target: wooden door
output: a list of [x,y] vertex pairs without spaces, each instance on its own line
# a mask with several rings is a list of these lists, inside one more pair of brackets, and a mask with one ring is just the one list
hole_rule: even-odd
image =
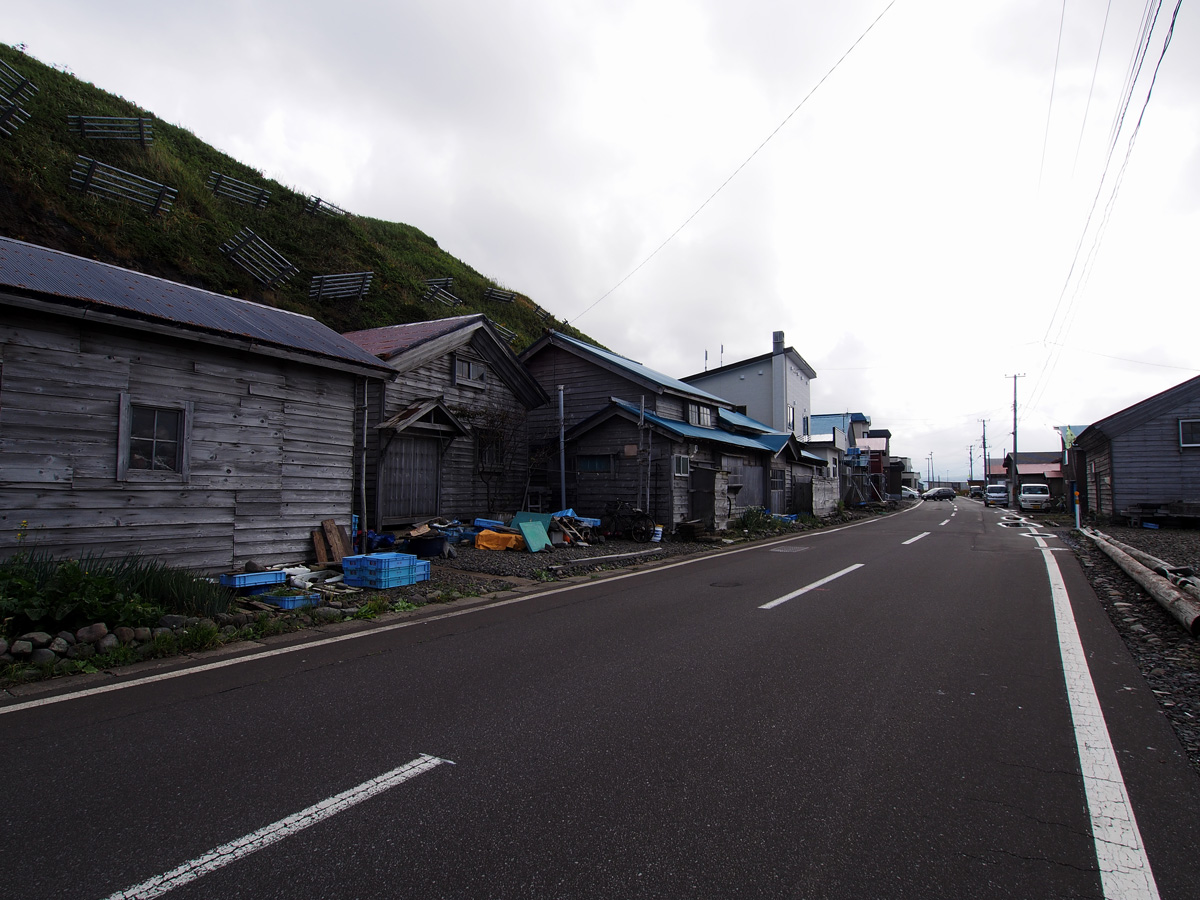
[[438,515],[440,488],[440,441],[436,438],[399,436],[389,444],[380,467],[380,515],[383,523],[410,522]]

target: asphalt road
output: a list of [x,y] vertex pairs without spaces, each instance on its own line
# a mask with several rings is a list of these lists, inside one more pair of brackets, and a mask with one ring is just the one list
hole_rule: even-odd
[[[699,897],[918,898],[1196,897],[1200,891],[1200,783],[1073,559],[1023,528],[1001,527],[1006,512],[963,501],[922,504],[899,515],[632,574],[589,581],[510,602],[166,680],[44,705],[0,707],[7,789],[1,811],[0,898],[94,897],[251,898]],[[1046,557],[1055,557],[1090,675],[1065,666]],[[1094,833],[1110,834],[1125,795],[1145,852],[1095,841]],[[1082,682],[1092,683],[1105,721],[1076,740]],[[1103,767],[1104,737],[1118,765]]]

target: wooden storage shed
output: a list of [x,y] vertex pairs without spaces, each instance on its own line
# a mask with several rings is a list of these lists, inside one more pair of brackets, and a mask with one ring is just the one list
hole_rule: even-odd
[[1120,519],[1175,518],[1194,520],[1200,517],[1200,375],[1091,424],[1079,434],[1069,452],[1071,476],[1076,479],[1084,508],[1093,514]]
[[545,405],[548,398],[482,313],[347,333],[347,339],[387,364],[397,377],[393,382],[371,386],[368,406],[367,451],[367,522],[378,531],[435,517],[469,521],[479,516],[490,517],[522,509],[529,472],[528,411]]
[[268,565],[313,558],[311,532],[326,518],[350,526],[355,486],[356,405],[361,405],[366,386],[392,376],[390,368],[314,319],[10,239],[0,240],[0,555],[31,547],[58,555],[142,555],[207,572],[224,571],[252,560]]

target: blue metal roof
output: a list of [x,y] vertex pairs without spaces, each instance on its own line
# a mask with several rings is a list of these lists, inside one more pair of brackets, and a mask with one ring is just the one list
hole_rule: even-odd
[[812,432],[822,434],[831,432],[835,426],[849,435],[851,429],[850,424],[856,422],[870,424],[870,417],[856,411],[855,413],[824,414],[815,414],[810,417],[810,425]]
[[704,391],[680,380],[665,375],[635,361],[571,337],[560,332],[551,332],[553,340],[572,345],[585,352],[601,358],[611,364],[626,370],[640,378],[689,396],[731,406],[730,401]]
[[[773,432],[757,435],[739,435],[722,429],[693,425],[679,420],[667,419],[647,411],[644,418],[653,425],[684,440],[699,440],[758,451],[767,451],[774,455],[779,453],[793,436],[785,432]],[[612,403],[634,416],[641,414],[640,406],[612,397]],[[801,449],[801,457],[822,465],[826,464],[826,459]]]
[[184,330],[231,336],[252,345],[263,344],[343,363],[350,363],[385,373],[391,371],[374,356],[311,317],[200,289],[5,237],[0,237],[0,287],[35,294],[41,299],[57,298],[75,305],[98,307],[117,316],[172,325]]
[[729,423],[731,427],[763,433],[780,433],[786,436],[787,432],[778,432],[771,426],[740,413],[731,410],[721,409],[717,413],[720,419]]

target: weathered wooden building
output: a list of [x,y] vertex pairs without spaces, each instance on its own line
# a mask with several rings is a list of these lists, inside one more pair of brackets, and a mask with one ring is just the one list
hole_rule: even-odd
[[533,377],[552,395],[562,388],[564,454],[558,455],[558,408],[555,402],[531,415],[531,432],[551,448],[543,479],[534,486],[542,492],[544,508],[558,508],[564,502],[582,515],[599,516],[610,501],[624,501],[643,508],[666,527],[697,519],[719,529],[748,506],[764,506],[783,513],[811,503],[812,472],[823,470],[824,460],[803,451],[795,437],[733,411],[731,402],[653,370],[634,361],[551,330],[520,355]]
[[1079,433],[1070,449],[1068,477],[1076,482],[1084,509],[1094,514],[1122,519],[1135,519],[1165,516],[1194,518],[1200,515],[1200,375],[1096,422]]
[[392,377],[391,369],[312,318],[217,294],[10,239],[0,238],[0,555],[25,547],[63,555],[136,553],[208,572],[227,570],[250,559],[266,564],[313,558],[311,532],[325,518],[350,526],[354,485],[356,410],[368,384]]
[[439,516],[465,520],[514,512],[522,507],[529,478],[528,411],[547,404],[547,396],[481,314],[351,332],[345,338],[385,362],[398,376],[393,382],[370,387],[367,436],[367,522],[377,530]]

